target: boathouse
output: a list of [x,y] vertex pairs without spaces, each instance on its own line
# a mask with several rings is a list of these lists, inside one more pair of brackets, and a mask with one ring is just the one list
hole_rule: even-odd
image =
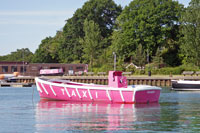
[[0,74],[10,74],[14,72],[18,72],[22,75],[27,76],[38,76],[40,72],[41,69],[60,69],[60,67],[63,71],[63,74],[66,75],[72,75],[76,72],[82,72],[87,71],[88,67],[88,65],[86,64],[69,64],[51,63],[38,63],[20,62],[11,62],[1,61],[0,64]]

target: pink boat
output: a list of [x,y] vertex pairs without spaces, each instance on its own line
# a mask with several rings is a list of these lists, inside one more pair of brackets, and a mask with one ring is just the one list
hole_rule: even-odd
[[56,100],[76,101],[81,102],[95,102],[116,103],[149,103],[158,102],[159,100],[161,88],[160,87],[145,85],[127,85],[127,81],[126,77],[122,76],[122,72],[118,71],[110,71],[108,77],[108,85],[87,84],[83,83],[71,82],[72,81],[53,79],[47,79],[36,77],[35,79],[37,87],[37,89],[39,92],[40,98]]

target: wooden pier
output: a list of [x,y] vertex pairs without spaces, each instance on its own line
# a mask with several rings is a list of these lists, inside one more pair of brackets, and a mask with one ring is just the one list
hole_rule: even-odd
[[[157,75],[152,76],[138,75],[136,76],[127,76],[127,80],[129,85],[133,85],[131,84],[138,85],[140,84],[145,85],[159,86],[166,87],[171,87],[171,80],[176,80],[180,79],[187,80],[200,80],[200,76],[155,76]],[[104,85],[108,84],[108,81],[107,76],[49,76],[45,78],[50,78],[63,79],[72,81],[76,82],[89,83],[100,84]],[[22,87],[26,86],[30,86],[34,84],[35,84],[34,77],[17,77],[16,79],[16,83],[7,83],[7,84],[0,83],[0,86],[9,86],[9,84],[10,84],[11,88],[13,86],[20,86],[20,83]]]
[[[128,85],[138,85],[140,84],[145,85],[162,86],[170,87],[171,85],[171,78],[165,78],[149,77],[127,77]],[[74,77],[75,76],[71,77],[67,77],[63,78],[62,79],[78,82],[88,83],[101,84],[105,85],[108,84],[108,80],[107,77],[93,76],[78,76]]]
[[0,87],[33,87],[31,86],[35,85],[35,81],[34,78],[36,77],[16,77],[16,82],[0,82]]

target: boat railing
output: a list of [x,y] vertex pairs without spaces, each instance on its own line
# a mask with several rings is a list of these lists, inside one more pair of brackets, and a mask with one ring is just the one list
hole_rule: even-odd
[[[125,88],[122,87],[122,88],[113,87],[105,85],[96,85],[90,84],[78,85],[74,85],[63,83],[60,84],[51,82],[46,80],[43,80],[39,78],[36,78],[36,84],[40,83],[43,84],[47,84],[52,86],[67,87],[69,88],[73,88],[77,89],[75,88],[84,89],[94,89],[109,90],[120,90],[129,91],[133,91],[133,89],[131,88],[127,88],[129,87]],[[84,83],[80,83],[74,82],[78,84],[82,84]]]

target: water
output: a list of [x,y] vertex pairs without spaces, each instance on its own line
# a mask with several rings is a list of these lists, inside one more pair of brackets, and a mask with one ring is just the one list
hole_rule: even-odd
[[196,132],[200,131],[200,109],[199,105],[200,97],[200,92],[181,92],[171,91],[167,88],[163,89],[161,95],[159,104],[140,104],[136,105],[128,104],[118,104],[88,103],[70,103],[63,101],[40,101],[36,88],[2,88],[0,90],[0,132],[7,133],[11,133],[34,132],[38,133],[45,132],[157,132]]

